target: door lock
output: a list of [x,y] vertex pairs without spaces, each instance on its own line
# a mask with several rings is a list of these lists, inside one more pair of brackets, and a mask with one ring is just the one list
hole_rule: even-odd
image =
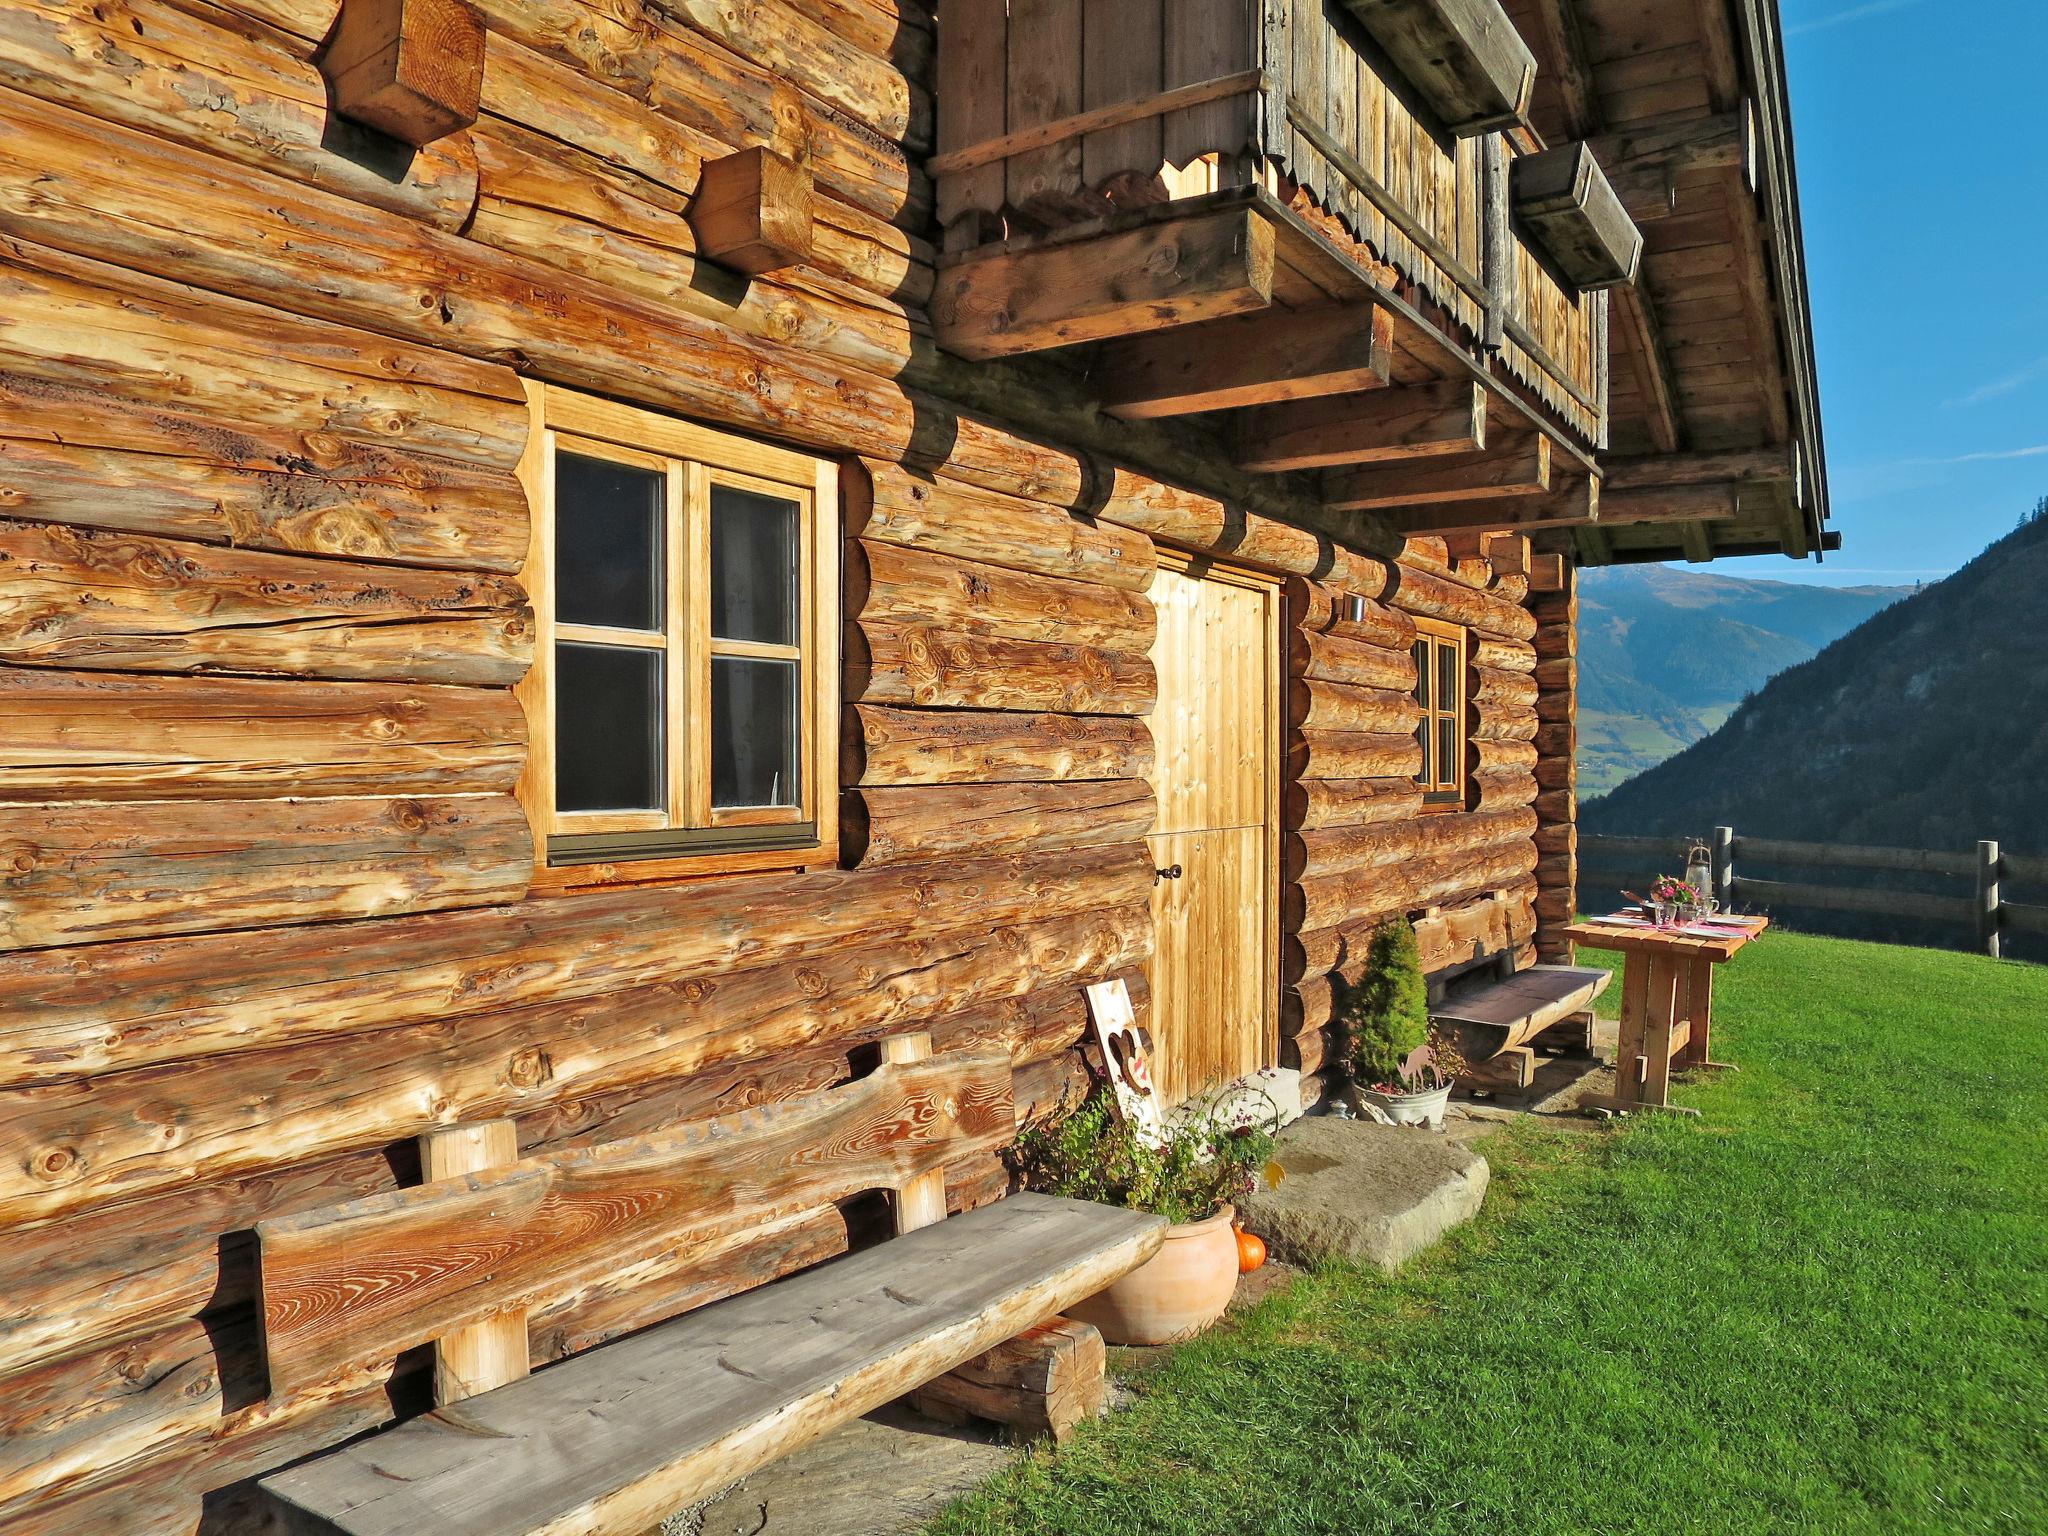
[[1168,867],[1155,869],[1155,884],[1160,880],[1171,879],[1179,879],[1183,872],[1181,864],[1176,863]]

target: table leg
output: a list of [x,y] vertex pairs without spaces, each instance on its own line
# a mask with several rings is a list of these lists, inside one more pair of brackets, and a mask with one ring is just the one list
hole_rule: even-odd
[[1644,1049],[1647,1064],[1641,1094],[1644,1103],[1661,1107],[1668,1105],[1670,1076],[1673,1059],[1673,1034],[1684,1019],[1688,990],[1685,977],[1686,963],[1674,956],[1659,955],[1654,957],[1649,979]]
[[1688,1006],[1692,1024],[1691,1042],[1677,1061],[1683,1070],[1736,1070],[1733,1064],[1714,1060],[1711,1040],[1714,972],[1716,968],[1710,961],[1696,957],[1689,962],[1691,974],[1688,980],[1689,1001]]
[[1647,955],[1631,954],[1624,959],[1623,993],[1615,1065],[1617,1080],[1616,1099],[1626,1106],[1640,1100],[1649,974],[1652,962]]

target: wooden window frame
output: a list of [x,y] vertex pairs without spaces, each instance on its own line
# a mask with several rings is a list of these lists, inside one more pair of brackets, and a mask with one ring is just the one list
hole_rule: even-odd
[[[840,501],[838,464],[677,418],[534,381],[524,381],[532,424],[519,472],[531,509],[528,555],[520,575],[534,612],[534,664],[515,691],[527,719],[529,749],[518,792],[535,836],[537,886],[544,889],[693,878],[725,872],[813,867],[837,862],[840,582]],[[561,812],[555,806],[555,645],[559,638],[664,651],[665,807],[644,811]],[[659,632],[623,631],[557,621],[552,575],[555,527],[554,463],[562,450],[664,474],[663,627]],[[799,506],[799,622],[794,646],[716,639],[710,633],[710,495],[719,485],[787,499]],[[709,726],[711,666],[717,656],[759,657],[798,663],[799,792],[795,806],[712,807]]]
[[[1470,779],[1469,664],[1469,635],[1465,628],[1417,616],[1414,620],[1417,650],[1427,654],[1429,666],[1426,678],[1418,659],[1417,699],[1421,704],[1425,682],[1429,692],[1418,726],[1418,739],[1426,735],[1423,767],[1436,769],[1427,780],[1419,771],[1415,781],[1422,791],[1424,811],[1438,813],[1462,811],[1468,803]],[[1446,706],[1435,697],[1440,665],[1438,656],[1445,649],[1456,654],[1454,699]],[[1455,762],[1448,774],[1436,760],[1437,724],[1446,718],[1452,722]]]

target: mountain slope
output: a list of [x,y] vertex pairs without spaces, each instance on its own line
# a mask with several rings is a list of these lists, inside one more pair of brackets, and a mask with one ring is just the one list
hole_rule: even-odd
[[1607,790],[1701,738],[1770,677],[1799,662],[1905,593],[1902,587],[1819,588],[1654,566],[1591,568],[1580,575],[1581,607],[1579,733],[1581,791],[1589,796]]
[[1687,835],[1722,823],[1760,837],[1962,850],[1993,837],[2017,854],[2048,854],[2048,562],[2048,517],[2023,526],[1946,579],[1888,607],[1814,657],[1773,679],[1713,734],[1582,809],[1582,825],[1590,832]]

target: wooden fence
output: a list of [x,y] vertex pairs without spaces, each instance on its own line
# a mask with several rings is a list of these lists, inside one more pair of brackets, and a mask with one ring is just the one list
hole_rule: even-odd
[[[1970,853],[1804,842],[1741,836],[1723,825],[1709,838],[1715,894],[1724,907],[1796,908],[1819,909],[1952,923],[1974,931],[1978,947],[1993,957],[2001,956],[2006,933],[2048,935],[2048,904],[2011,901],[2008,886],[2022,885],[2048,899],[2048,858],[2004,854],[1996,841],[1980,841]],[[1584,834],[1577,845],[1582,872],[1587,867],[1638,883],[1659,872],[1681,873],[1688,853],[1702,839]],[[1948,877],[1972,883],[1969,894],[1842,886],[1754,878],[1736,871],[1756,863],[1768,868],[1876,870]]]

